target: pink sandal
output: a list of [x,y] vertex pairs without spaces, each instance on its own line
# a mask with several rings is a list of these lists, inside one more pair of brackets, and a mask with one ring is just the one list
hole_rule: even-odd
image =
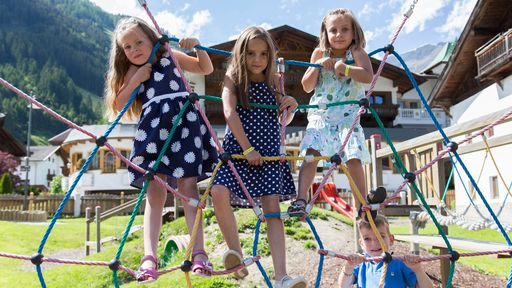
[[141,260],[141,266],[145,261],[149,260],[152,261],[155,265],[155,267],[151,267],[145,268],[139,267],[139,269],[136,273],[136,280],[137,280],[139,284],[144,284],[153,282],[157,280],[158,276],[158,270],[157,272],[158,266],[157,260],[154,256],[150,255],[145,255]]
[[212,274],[213,270],[213,266],[211,262],[207,260],[205,261],[198,260],[194,260],[195,256],[199,255],[203,255],[207,258],[209,257],[208,256],[206,252],[202,249],[198,250],[195,250],[192,254],[192,261],[193,265],[191,271],[196,275],[206,277],[210,277]]

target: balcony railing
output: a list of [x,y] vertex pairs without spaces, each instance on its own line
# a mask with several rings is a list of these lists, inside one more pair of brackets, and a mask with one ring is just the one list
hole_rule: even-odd
[[[424,109],[398,108],[398,114],[394,121],[394,126],[402,124],[411,125],[417,125],[434,124],[428,112]],[[441,109],[432,109],[433,113],[440,124],[444,127],[449,126],[445,112]]]
[[509,30],[496,36],[485,44],[475,51],[475,56],[477,60],[478,70],[478,78],[490,71],[494,68],[509,60],[512,56],[512,29]]

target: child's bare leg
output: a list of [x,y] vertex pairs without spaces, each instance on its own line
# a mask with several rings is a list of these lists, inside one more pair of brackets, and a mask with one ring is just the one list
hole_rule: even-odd
[[[284,226],[282,220],[279,218],[270,218],[266,219],[267,227],[267,235],[271,251],[276,280],[282,279],[286,274],[286,258],[285,245]],[[280,212],[278,196],[263,196],[262,199],[262,204],[263,210],[265,214],[272,213],[276,213]]]
[[[178,187],[178,191],[184,195],[190,198],[199,199],[199,196],[197,186],[197,177],[187,177],[183,178],[177,179]],[[193,230],[196,217],[197,213],[197,207],[193,207],[185,203],[183,206],[184,210],[186,223],[189,231],[189,235],[192,235]],[[202,219],[202,213],[201,216],[201,221],[200,221],[194,244],[193,251],[204,250],[204,243]],[[201,254],[197,254],[193,260],[202,261],[208,260],[207,255]]]
[[[146,195],[146,203],[144,215],[144,255],[153,255],[156,259],[157,249],[162,223],[162,213],[167,194],[165,187],[163,187],[154,180],[151,180]],[[154,263],[150,260],[147,260],[140,264],[142,268],[154,267]],[[158,177],[165,180],[166,176],[163,174],[158,174]]]
[[[361,161],[358,159],[350,159],[347,163],[347,169],[355,183],[363,198],[366,199],[366,193],[367,195],[366,187],[364,171]],[[358,209],[361,205],[361,203],[354,193],[355,205],[356,203],[355,207]]]
[[[303,199],[307,201],[307,192],[311,186],[313,182],[316,172],[318,161],[314,160],[312,162],[308,162],[304,161],[303,162],[300,169],[299,175],[298,188],[298,192],[297,199]],[[307,155],[321,156],[319,152],[313,149],[307,149],[306,154]]]
[[227,245],[230,250],[234,250],[243,255],[238,232],[236,220],[230,203],[230,192],[225,186],[219,185],[214,185],[211,189],[212,200],[216,217],[220,228],[225,240]]

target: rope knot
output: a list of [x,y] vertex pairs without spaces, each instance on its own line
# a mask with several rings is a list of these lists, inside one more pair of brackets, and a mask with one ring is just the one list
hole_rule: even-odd
[[164,34],[162,34],[158,41],[159,41],[159,42],[162,46],[169,42],[170,41],[168,35]]
[[458,143],[453,141],[451,142],[450,142],[446,145],[450,152],[456,152],[458,148]]
[[151,180],[149,181],[153,180],[156,173],[154,170],[148,170],[144,173],[143,178],[145,180]]
[[104,136],[100,136],[102,137],[97,138],[95,141],[97,145],[97,146],[101,147],[104,146],[107,141],[107,138]]
[[221,160],[223,164],[227,164],[228,162],[228,161],[232,160],[232,155],[230,153],[226,152],[225,152],[221,154]]
[[332,157],[331,155],[330,162],[333,163],[337,165],[340,165],[341,163],[341,158],[339,154],[334,154]]
[[193,92],[191,92],[188,97],[188,100],[193,104],[195,104],[199,99],[199,97],[197,93]]
[[44,255],[41,253],[35,253],[31,256],[31,260],[32,264],[36,265],[40,265],[43,261]]
[[108,266],[110,270],[114,271],[118,271],[121,264],[120,260],[118,259],[112,259],[109,264]]
[[368,99],[367,98],[363,98],[359,100],[359,105],[360,107],[364,107],[366,109],[370,107],[370,103]]
[[407,179],[409,183],[413,183],[416,179],[416,175],[414,173],[410,172],[406,173],[405,172],[404,179]]
[[388,263],[392,261],[392,255],[388,252],[384,252],[383,254],[382,252],[381,258],[382,256],[382,260],[384,263]]
[[451,255],[451,261],[453,262],[457,261],[460,257],[460,255],[457,251],[453,250],[447,253]]
[[181,263],[180,268],[183,272],[190,272],[192,269],[192,262],[190,260],[186,260]]

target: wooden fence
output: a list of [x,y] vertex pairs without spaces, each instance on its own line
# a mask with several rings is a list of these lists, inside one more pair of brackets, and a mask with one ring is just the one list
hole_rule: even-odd
[[[138,197],[138,194],[132,194],[126,195],[123,191],[119,195],[115,194],[92,194],[86,195],[81,197],[81,206],[80,208],[81,214],[84,214],[87,207],[93,208],[100,205],[102,211],[106,211],[123,204]],[[132,207],[129,207],[123,211],[119,214],[130,214],[132,211]],[[145,201],[142,201],[139,211],[141,214],[144,210],[145,206]]]
[[[36,196],[31,192],[29,196],[27,196],[28,208],[29,211],[46,211],[49,215],[53,215],[58,208],[64,197],[64,195],[52,195],[45,193]],[[24,195],[7,194],[9,195],[0,195],[0,210],[10,210],[19,211],[23,210]],[[66,204],[62,212],[64,214],[73,215],[74,211],[74,199],[70,198]]]

